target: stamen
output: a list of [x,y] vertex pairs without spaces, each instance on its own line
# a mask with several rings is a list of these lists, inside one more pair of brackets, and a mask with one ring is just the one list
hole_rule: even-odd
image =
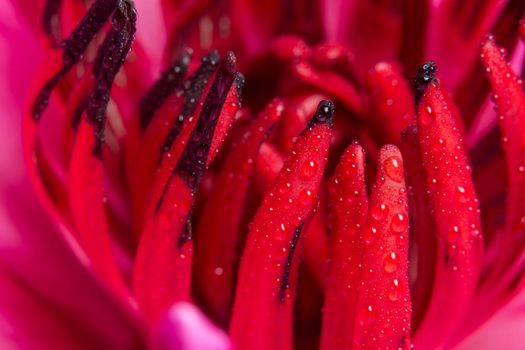
[[418,104],[429,84],[435,81],[435,76],[437,72],[437,68],[436,64],[432,61],[428,61],[422,65],[419,69],[414,80],[414,90],[416,105]]
[[120,9],[122,7],[122,3],[126,3],[130,4],[128,0],[97,0],[90,8],[87,13],[75,28],[70,35],[65,41],[65,47],[63,57],[64,66],[70,68],[81,58],[87,47],[96,34],[98,33],[104,24],[115,10],[118,4]]
[[162,181],[163,186],[160,198],[153,192],[153,201],[157,203],[156,211],[147,218],[138,249],[134,274],[134,286],[137,297],[148,319],[155,321],[162,312],[175,301],[190,299],[190,293],[193,244],[191,238],[191,219],[195,196],[201,177],[208,164],[208,155],[215,133],[216,126],[222,115],[222,108],[233,83],[236,72],[235,56],[229,52],[221,62],[215,79],[207,95],[201,112],[194,127],[190,123],[192,131],[181,154],[176,160],[176,164],[167,182]]
[[[167,192],[174,177],[177,176],[186,184],[191,193],[196,193],[203,173],[206,168],[209,151],[220,114],[228,93],[235,79],[236,72],[235,56],[230,51],[221,62],[215,80],[208,94],[196,125],[191,134],[189,140],[167,182],[157,203],[155,212],[159,211]],[[189,221],[191,218],[191,208],[187,218],[187,225],[184,226],[179,239],[179,246],[191,239],[191,224]]]
[[335,108],[334,103],[328,100],[324,100],[319,103],[316,114],[310,119],[305,130],[313,128],[315,125],[325,123],[332,128],[333,124],[333,116]]
[[183,92],[184,100],[182,110],[172,127],[163,145],[159,159],[159,165],[164,153],[168,152],[181,130],[185,118],[193,114],[209,80],[215,70],[215,69],[220,57],[217,51],[212,51],[202,58],[202,64],[188,79],[185,83]]
[[106,117],[106,111],[110,96],[114,80],[127,55],[130,51],[136,29],[136,12],[134,6],[130,1],[124,0],[119,5],[112,19],[112,27],[108,34],[104,44],[100,48],[98,52],[96,62],[100,62],[95,72],[96,80],[96,85],[89,98],[86,110],[88,119],[94,128],[96,136],[96,140],[94,152],[96,156],[101,156],[104,139],[104,129]]
[[74,130],[77,130],[79,126],[82,119],[82,116],[87,107],[88,103],[88,97],[87,97],[80,103],[79,103],[73,114],[71,121],[71,125]]
[[42,21],[43,30],[50,38],[54,44],[58,44],[60,40],[60,11],[62,4],[62,0],[46,0],[44,5]]
[[[35,122],[38,122],[48,105],[50,96],[52,92],[59,82],[80,59],[93,38],[100,30],[109,17],[114,11],[119,0],[97,0],[90,8],[85,16],[74,29],[68,38],[64,41],[63,64],[62,68],[48,81],[40,91],[33,104],[31,110],[31,114]],[[129,1],[125,0],[126,4]]]
[[215,82],[206,98],[202,112],[190,138],[190,140],[183,152],[175,168],[174,173],[180,177],[193,192],[196,191],[200,178],[206,166],[206,161],[211,142],[220,113],[228,92],[233,82],[235,75],[235,57],[230,52],[223,60],[219,68]]
[[191,59],[192,51],[186,48],[174,61],[169,68],[165,70],[145,95],[140,104],[140,122],[142,130],[146,129],[151,121],[156,112],[164,102],[174,91],[182,88],[182,82],[187,70]]

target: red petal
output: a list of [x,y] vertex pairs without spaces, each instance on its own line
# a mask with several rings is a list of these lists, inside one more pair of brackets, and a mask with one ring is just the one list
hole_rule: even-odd
[[302,227],[311,214],[315,203],[326,160],[331,134],[331,120],[333,112],[333,103],[324,101],[319,104],[318,111],[298,140],[271,190],[267,194],[254,219],[241,261],[230,333],[235,346],[239,349],[292,349],[292,309],[297,279],[298,255]]
[[493,98],[499,115],[507,166],[508,188],[506,203],[505,234],[497,238],[494,249],[506,252],[506,258],[498,259],[498,265],[493,269],[497,278],[503,271],[508,269],[509,265],[520,251],[525,239],[518,240],[519,235],[525,231],[525,208],[522,201],[525,195],[525,96],[522,83],[506,61],[502,53],[493,40],[489,38],[482,47],[482,60],[484,64],[494,92]]
[[295,75],[305,83],[314,87],[326,94],[335,98],[343,103],[346,108],[359,115],[363,114],[364,106],[359,92],[355,86],[349,81],[343,77],[331,71],[323,71],[319,70],[314,66],[305,60],[298,60],[292,63],[292,68]]
[[364,169],[365,155],[363,149],[355,142],[348,147],[343,156],[330,183],[330,218],[332,222],[332,255],[328,280],[325,295],[325,302],[323,312],[323,323],[321,339],[321,349],[340,349],[351,348],[354,344],[354,328],[359,289],[361,280],[361,270],[363,247],[362,229],[365,225],[368,209],[368,197],[365,184],[365,174]]
[[373,110],[371,117],[378,127],[376,129],[381,131],[382,139],[386,142],[398,142],[401,131],[415,120],[415,114],[413,102],[414,98],[411,89],[398,68],[391,64],[382,62],[377,64],[367,73],[367,89],[371,100],[370,103]]
[[432,296],[422,323],[416,331],[414,341],[416,347],[430,348],[442,345],[461,322],[472,299],[479,277],[483,245],[477,200],[471,178],[470,167],[463,149],[462,137],[456,122],[461,119],[456,115],[449,94],[436,81],[432,81],[424,93],[418,107],[418,117],[419,137],[422,157],[427,174],[427,185],[430,195],[431,206],[434,210],[435,224],[438,239],[436,270]]
[[234,83],[236,73],[235,58],[230,52],[222,61],[204,104],[186,145],[179,155],[174,157],[175,162],[158,197],[153,198],[154,205],[148,215],[137,253],[133,284],[137,298],[149,322],[155,322],[173,302],[180,300],[188,300],[190,296],[191,274],[193,246],[191,232],[191,213],[195,196],[208,161],[210,149],[218,122],[223,114],[223,106],[231,88],[237,89]]
[[94,155],[95,137],[92,126],[84,119],[80,125],[70,164],[69,179],[69,197],[71,213],[80,243],[85,250],[92,263],[95,270],[114,288],[124,296],[129,298],[129,290],[125,285],[116,264],[111,248],[111,243],[107,225],[104,200],[105,196],[103,182],[103,168],[101,160]]
[[407,128],[402,134],[400,144],[406,170],[410,216],[411,254],[410,259],[416,272],[415,280],[412,287],[412,299],[413,311],[412,322],[414,330],[419,325],[423,317],[432,294],[432,287],[435,276],[436,250],[437,242],[434,226],[434,218],[431,211],[430,199],[427,192],[427,175],[421,155],[417,126],[413,125]]
[[280,100],[274,100],[249,126],[239,142],[231,146],[232,150],[215,181],[214,189],[207,200],[199,219],[195,242],[195,272],[197,289],[209,311],[217,321],[226,324],[228,319],[233,299],[234,278],[237,266],[236,262],[239,256],[241,238],[241,220],[243,213],[246,194],[254,168],[254,159],[259,151],[260,145],[267,136],[269,130],[281,116],[284,108],[284,102]]
[[354,334],[355,341],[358,346],[366,347],[373,343],[376,348],[393,349],[410,349],[410,322],[411,314],[410,293],[408,279],[408,235],[409,223],[403,164],[400,152],[395,146],[387,145],[380,150],[379,165],[376,183],[372,190],[367,225],[363,233],[364,241],[361,281]]

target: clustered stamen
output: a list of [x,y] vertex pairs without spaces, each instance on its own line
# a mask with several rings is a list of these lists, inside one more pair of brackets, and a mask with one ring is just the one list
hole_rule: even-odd
[[141,128],[146,129],[155,113],[169,96],[174,92],[182,89],[182,84],[190,62],[192,54],[191,50],[186,49],[175,59],[171,66],[162,73],[160,77],[152,86],[141,101],[139,109]]
[[414,80],[414,93],[415,97],[416,105],[418,104],[420,100],[428,86],[430,84],[435,81],[435,77],[437,72],[436,64],[432,61],[428,61],[422,65],[418,71]]

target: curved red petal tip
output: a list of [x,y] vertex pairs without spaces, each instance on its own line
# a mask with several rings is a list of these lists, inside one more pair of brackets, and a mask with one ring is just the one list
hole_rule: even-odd
[[521,19],[519,23],[519,33],[522,40],[525,40],[525,19]]
[[275,143],[281,153],[288,154],[292,148],[297,136],[305,127],[309,118],[316,110],[318,101],[325,99],[325,96],[316,94],[306,94],[287,101],[286,109],[282,119],[279,124],[276,132]]
[[337,62],[344,61],[342,62],[349,63],[354,60],[354,56],[348,49],[348,48],[340,44],[334,43],[322,43],[315,47],[312,57],[313,61],[318,64],[324,66],[329,66]]
[[306,42],[299,37],[291,35],[284,35],[275,39],[271,44],[271,50],[276,57],[281,60],[290,60],[298,58],[304,58],[310,56],[310,48]]
[[[174,160],[182,150],[184,143],[197,119],[191,117],[200,113],[201,103],[211,87],[219,59],[218,52],[212,51],[201,59],[201,64],[184,81],[179,87],[161,102],[161,96],[153,96],[153,92],[147,94],[140,103],[141,124],[148,127],[142,132],[141,139],[129,149],[127,163],[129,168],[128,172],[129,182],[136,217],[141,221],[144,214],[145,199],[150,188],[155,169],[159,166],[159,158],[162,167],[169,168],[174,166]],[[160,86],[165,86],[162,75],[158,82],[153,85],[150,91],[154,91]],[[184,54],[179,65],[181,66],[184,59]],[[176,82],[170,79],[168,85]],[[165,87],[160,90],[164,91]]]
[[416,328],[420,323],[432,294],[432,286],[434,279],[434,274],[436,258],[436,248],[437,244],[433,214],[429,209],[431,205],[427,193],[427,177],[421,154],[419,139],[419,133],[416,125],[411,125],[401,133],[400,148],[403,156],[408,193],[410,228],[411,259],[415,259],[417,265],[411,272],[412,293],[411,293],[413,313],[412,318],[412,328]]
[[[509,188],[507,198],[506,234],[514,237],[517,232],[525,229],[523,223],[525,216],[525,209],[522,204],[522,200],[525,195],[525,97],[523,90],[523,84],[519,77],[515,74],[504,56],[504,50],[496,45],[491,36],[482,44],[481,57],[493,90],[493,98],[499,117],[499,124],[502,131],[504,150],[505,150],[509,177]],[[515,246],[517,242],[510,238],[508,244]],[[503,248],[511,248],[509,245]]]
[[409,221],[403,162],[400,152],[394,145],[386,145],[381,149],[379,158],[377,179],[371,193],[367,223],[363,233],[364,241],[361,282],[354,333],[355,343],[365,347],[374,344],[374,348],[393,349],[410,349],[411,309],[409,284],[408,279],[408,239]]
[[198,292],[207,308],[209,313],[220,323],[227,324],[233,298],[236,263],[239,257],[239,245],[242,240],[241,233],[241,219],[244,211],[246,196],[255,165],[254,160],[258,153],[262,142],[268,137],[269,131],[283,113],[285,104],[283,100],[275,99],[251,122],[239,141],[232,145],[232,149],[218,175],[214,187],[200,215],[195,236],[195,280]]
[[183,81],[191,61],[192,51],[189,49],[184,49],[179,55],[165,71],[163,71],[158,79],[149,89],[140,102],[139,107],[139,117],[141,130],[145,130],[149,126],[157,111],[164,103],[177,89],[181,89]]
[[229,54],[221,63],[214,81],[206,98],[198,119],[182,151],[176,160],[176,164],[171,172],[159,198],[154,198],[157,204],[155,210],[149,214],[138,248],[133,278],[135,293],[148,321],[155,322],[174,301],[189,300],[190,294],[193,250],[191,218],[195,197],[203,174],[208,165],[209,154],[216,127],[221,116],[224,103],[235,79],[235,63],[233,54]]
[[96,142],[92,127],[84,118],[81,123],[73,150],[69,168],[69,200],[72,218],[78,234],[78,239],[90,259],[94,269],[118,292],[126,298],[129,298],[129,291],[124,282],[112,253],[110,235],[108,230],[104,199],[105,197],[103,182],[104,181],[102,161],[92,153]]
[[304,83],[319,89],[324,93],[335,98],[342,103],[351,111],[359,115],[363,114],[364,108],[362,99],[360,93],[354,84],[342,76],[331,71],[321,71],[308,61],[303,59],[304,60],[296,60],[292,65],[293,73]]
[[298,139],[271,189],[266,195],[254,219],[241,260],[230,332],[234,344],[237,349],[292,349],[292,309],[297,279],[300,246],[302,239],[302,227],[311,215],[317,202],[317,197],[326,162],[332,127],[333,103],[322,100],[316,113]]
[[242,90],[245,80],[242,74],[236,73],[233,84],[230,88],[223,106],[221,112],[211,144],[207,162],[210,164],[219,152],[220,147],[224,141],[235,119],[236,114],[241,107],[241,98]]
[[[487,287],[488,294],[491,294],[493,304],[491,313],[518,292],[524,284],[523,273],[524,266],[523,259],[525,239],[523,234],[525,230],[525,208],[522,202],[525,194],[525,96],[521,79],[515,74],[510,65],[505,59],[505,51],[497,46],[490,35],[481,47],[481,59],[483,63],[493,91],[493,99],[498,113],[507,170],[508,184],[506,201],[505,224],[504,229],[499,234],[489,248],[489,252],[497,256],[502,251],[506,251],[505,255],[497,259],[484,283]],[[499,281],[499,287],[495,293],[493,285]]]
[[[330,270],[326,288],[321,341],[321,350],[352,348],[354,342],[354,328],[359,288],[360,284],[363,242],[362,235],[362,229],[365,225],[368,211],[368,197],[365,182],[365,154],[360,144],[354,143],[348,147],[343,155],[329,184],[329,194],[330,220],[333,228],[331,246],[332,254]],[[377,213],[382,215],[383,211]]]
[[325,225],[325,217],[324,212],[319,209],[324,207],[322,197],[320,199],[319,208],[312,217],[309,224],[305,228],[305,238],[303,246],[303,252],[302,261],[304,266],[311,275],[319,288],[324,289],[326,277],[327,267],[330,257],[330,251],[329,240],[330,236]]
[[465,152],[461,133],[456,122],[459,118],[451,104],[448,92],[436,81],[432,81],[423,92],[417,111],[418,117],[419,139],[422,158],[427,174],[427,187],[434,214],[437,239],[437,256],[435,277],[431,299],[421,325],[415,332],[414,343],[416,347],[429,348],[439,347],[449,338],[456,327],[460,324],[471,301],[477,285],[479,277],[483,244],[477,200],[471,176],[471,170]]
[[284,162],[283,158],[278,150],[271,144],[267,142],[263,142],[259,150],[256,162],[255,180],[257,188],[261,190],[261,193],[265,193],[270,187],[280,171],[282,169]]
[[354,66],[355,62],[355,55],[346,47],[337,43],[321,43],[312,50],[311,61],[316,65],[323,68],[334,69],[353,81],[358,81]]
[[385,142],[398,142],[401,131],[406,128],[409,124],[415,121],[414,99],[412,91],[399,68],[389,63],[383,62],[375,65],[373,69],[369,70],[366,77],[366,86],[370,100],[370,104],[373,110],[373,117],[376,118],[375,122],[381,125],[382,135]]
[[[139,197],[138,208],[146,207],[146,211],[139,214],[146,217],[157,207],[159,201],[180,156],[202,112],[205,100],[217,79],[219,57],[216,52],[212,51],[201,59],[202,63],[184,83],[183,100],[176,94],[169,99],[157,112],[142,141],[141,164],[137,164],[143,191],[143,195],[147,200]],[[232,93],[230,88],[228,94]],[[160,155],[160,164],[158,161]]]

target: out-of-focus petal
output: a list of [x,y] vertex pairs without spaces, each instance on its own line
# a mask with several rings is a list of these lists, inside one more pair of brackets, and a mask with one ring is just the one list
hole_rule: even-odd
[[0,61],[0,72],[4,78],[0,84],[0,286],[0,349],[83,349],[87,348],[110,349],[133,349],[142,347],[142,332],[137,316],[123,302],[115,299],[86,267],[61,237],[61,228],[48,216],[40,205],[27,176],[27,169],[23,163],[21,137],[21,120],[28,97],[26,95],[41,53],[32,32],[25,28],[25,17],[8,1],[0,0],[0,47],[2,54]]
[[393,60],[398,53],[401,31],[401,10],[391,1],[362,1],[340,0],[323,0],[320,5],[320,10],[322,14],[322,23],[326,40],[330,42],[344,43],[359,59],[354,62],[358,75],[362,75],[377,62],[387,60]]
[[56,349],[71,348],[83,348],[87,341],[96,348],[122,348],[127,349],[140,348],[142,341],[142,333],[137,316],[122,302],[115,299],[81,263],[63,239],[56,225],[43,211],[38,202],[26,177],[21,177],[0,191],[0,313],[7,328],[0,326],[0,338],[5,337],[16,343],[19,348],[30,349],[52,348]]
[[151,350],[228,350],[232,349],[231,343],[226,333],[219,329],[206,318],[197,307],[190,303],[185,302],[181,302],[173,305],[168,312],[165,318],[154,332],[152,336]]
[[0,55],[0,73],[2,77],[0,84],[0,183],[21,173],[23,166],[23,159],[15,150],[19,143],[19,127],[24,104],[29,83],[34,75],[35,64],[41,55],[36,40],[33,36],[33,32],[25,27],[25,19],[20,10],[11,5],[8,0],[0,0],[0,48],[2,55]]
[[160,0],[135,0],[137,11],[140,14],[137,19],[137,39],[151,61],[150,72],[159,72],[162,60],[163,50],[166,44],[166,33],[162,19],[163,15],[161,11]]
[[492,318],[469,337],[467,338],[456,347],[457,350],[469,350],[476,349],[480,350],[497,349],[518,350],[523,348],[523,344],[525,344],[525,334],[523,331],[525,328],[525,293],[522,293],[514,299],[514,300],[492,317]]

